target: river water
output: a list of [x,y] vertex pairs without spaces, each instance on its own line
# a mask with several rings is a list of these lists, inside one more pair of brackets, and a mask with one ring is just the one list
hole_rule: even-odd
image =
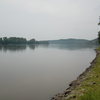
[[95,47],[70,47],[55,45],[44,45],[36,46],[32,45],[34,46],[8,46],[0,47],[0,100],[51,100],[49,99],[55,95],[55,94],[63,92],[68,86],[69,83],[73,80],[80,74],[89,66],[91,61],[95,58],[96,54],[94,50]]

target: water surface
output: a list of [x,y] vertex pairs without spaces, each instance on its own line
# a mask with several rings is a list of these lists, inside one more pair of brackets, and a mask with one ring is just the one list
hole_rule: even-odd
[[48,100],[56,94],[60,92],[62,92],[67,88],[69,83],[73,80],[87,68],[90,64],[90,63],[94,58],[96,54],[95,53],[94,48],[90,47],[84,47],[78,48],[55,45],[43,45],[39,46],[10,46],[0,47],[0,100]]

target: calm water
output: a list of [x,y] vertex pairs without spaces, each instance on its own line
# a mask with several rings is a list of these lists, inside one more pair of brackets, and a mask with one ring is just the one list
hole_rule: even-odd
[[96,54],[95,53],[94,48],[85,47],[77,48],[72,47],[60,46],[50,45],[52,46],[44,45],[40,46],[32,46],[28,47],[24,46],[16,46],[0,47],[0,100],[48,100],[56,94],[60,92],[62,92],[67,88],[69,83],[73,80],[89,66],[91,61],[93,60]]

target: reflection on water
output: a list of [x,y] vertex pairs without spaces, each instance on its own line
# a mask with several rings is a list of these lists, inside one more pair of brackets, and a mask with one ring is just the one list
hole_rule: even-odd
[[28,48],[32,49],[33,50],[36,48],[40,47],[47,48],[54,48],[63,49],[74,50],[88,48],[95,48],[99,45],[81,45],[77,44],[79,45],[75,44],[69,44],[71,45],[65,44],[42,44],[38,45],[40,44],[26,45],[18,45],[14,44],[16,45],[4,45],[2,46],[1,44],[0,48],[1,52],[2,50],[6,52],[7,50],[10,51],[22,51]]
[[79,45],[80,44],[76,45],[78,44],[73,44],[67,45],[69,44],[65,45],[67,44],[50,44],[49,47],[61,49],[76,50],[81,49],[92,48],[92,49],[97,47],[99,45],[81,45],[83,44]]
[[34,50],[37,45],[2,45],[4,46],[0,46],[0,50],[2,51],[6,51],[4,52],[9,51],[22,51],[28,48],[26,47],[30,47],[29,48]]
[[2,45],[4,46],[0,46],[0,50],[1,50],[6,52],[7,50],[14,51],[25,50],[26,49],[26,45]]
[[[77,47],[73,45],[53,45],[55,44],[50,45],[44,44],[46,45],[41,44],[43,45],[18,45],[0,46],[0,100],[48,100],[52,97],[57,93],[61,92],[67,88],[69,83],[73,80],[89,66],[91,61],[94,59],[95,55],[95,54],[94,50],[95,46],[79,46]],[[14,52],[14,51],[18,51],[18,52]],[[19,52],[21,51],[23,51],[24,52]],[[6,50],[6,54],[5,52]]]

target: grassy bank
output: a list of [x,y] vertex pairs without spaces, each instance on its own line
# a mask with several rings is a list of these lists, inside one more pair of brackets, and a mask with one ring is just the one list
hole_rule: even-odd
[[97,52],[96,58],[91,62],[91,66],[84,71],[75,81],[71,82],[71,85],[70,83],[69,88],[67,88],[63,94],[59,94],[53,97],[51,100],[100,100],[100,48],[96,49],[96,54]]
[[91,64],[90,68],[87,69],[89,70],[85,72],[79,80],[78,79],[76,83],[78,84],[74,87],[74,88],[68,95],[64,95],[61,99],[62,100],[100,100],[100,48],[99,48],[95,51],[97,51],[97,55],[96,58]]

